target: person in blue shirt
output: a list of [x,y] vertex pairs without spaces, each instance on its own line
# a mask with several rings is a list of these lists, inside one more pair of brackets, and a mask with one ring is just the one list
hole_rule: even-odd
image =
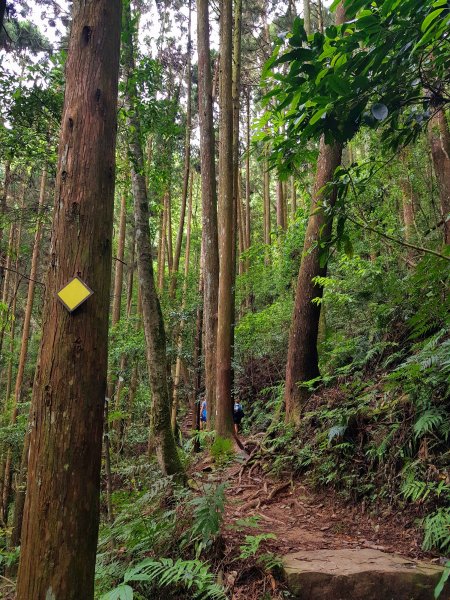
[[233,415],[234,429],[236,434],[240,433],[239,432],[241,422],[244,416],[244,412],[242,406],[239,401],[235,401],[233,408]]
[[205,398],[201,403],[200,414],[201,428],[202,430],[206,428],[207,416],[207,403]]

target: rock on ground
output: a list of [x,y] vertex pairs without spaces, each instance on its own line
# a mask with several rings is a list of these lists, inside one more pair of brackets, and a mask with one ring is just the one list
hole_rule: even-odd
[[[433,600],[434,589],[440,579],[443,568],[433,564],[404,558],[398,555],[385,553],[377,550],[365,549],[343,549],[341,550],[328,550],[304,551],[286,555],[283,559],[284,571],[288,587],[296,599],[301,600]],[[448,583],[440,598],[444,600],[450,597],[450,587]]]

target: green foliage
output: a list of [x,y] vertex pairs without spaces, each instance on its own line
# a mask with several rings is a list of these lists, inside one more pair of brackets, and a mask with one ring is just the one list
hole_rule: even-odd
[[436,512],[426,517],[424,521],[424,532],[425,532],[423,544],[424,550],[430,550],[434,548],[440,549],[443,553],[447,553],[450,548],[450,508],[446,507],[440,509]]
[[132,582],[144,582],[160,590],[167,587],[177,591],[175,597],[183,597],[201,600],[226,600],[226,595],[222,587],[215,582],[215,577],[209,570],[208,566],[199,560],[185,560],[179,559],[175,561],[170,558],[162,558],[158,560],[147,559],[126,571],[124,578],[124,583],[114,590],[102,596],[100,600],[133,600],[133,590],[127,583]]
[[190,505],[194,508],[193,513],[193,523],[187,534],[190,542],[194,544],[196,557],[198,557],[212,546],[220,532],[223,516],[225,504],[225,484],[220,484],[219,486],[205,485],[204,490],[204,495],[192,499]]
[[[180,598],[195,593],[198,598],[221,598],[222,588],[215,585],[215,579],[208,567],[200,558],[213,551],[221,529],[224,507],[224,485],[216,486],[206,485],[202,496],[194,496],[187,490],[174,488],[170,478],[156,478],[153,472],[154,483],[148,491],[116,494],[112,498],[117,515],[113,524],[102,528],[100,536],[96,575],[96,594],[104,600],[142,597],[138,595],[166,588],[171,593],[169,597]],[[136,472],[132,481],[137,481]]]
[[240,554],[240,558],[245,559],[256,555],[260,548],[261,543],[267,540],[276,539],[276,535],[269,533],[263,533],[255,536],[247,535],[246,534],[244,543],[240,547],[241,552]]
[[229,463],[233,459],[234,455],[234,449],[232,440],[228,438],[223,438],[219,436],[216,436],[210,450],[212,456],[215,462],[219,467],[223,467]]
[[450,576],[450,562],[447,562],[444,570],[440,580],[434,591],[434,598],[437,599],[439,598],[443,590],[446,583]]
[[[272,120],[277,153],[284,151],[287,161],[292,162],[296,152],[294,139],[318,139],[323,133],[328,143],[334,138],[344,142],[351,139],[362,126],[383,129],[382,136],[394,146],[405,145],[417,136],[438,105],[447,102],[446,88],[450,63],[450,54],[444,41],[450,20],[449,12],[441,6],[444,1],[427,0],[418,4],[415,0],[396,2],[346,0],[346,21],[344,25],[328,27],[323,34],[318,32],[307,37],[303,27],[303,21],[297,18],[287,45],[281,39],[265,68],[265,74],[271,73],[275,84],[266,97],[266,105],[276,99],[276,108],[266,113],[261,129]],[[287,125],[287,136],[274,133],[282,130],[281,124]],[[421,86],[425,87],[428,94],[421,94]],[[439,81],[439,88],[434,87],[433,81]]]

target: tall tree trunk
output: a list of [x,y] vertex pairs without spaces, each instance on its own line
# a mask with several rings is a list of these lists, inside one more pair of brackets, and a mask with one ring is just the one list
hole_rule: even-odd
[[115,273],[113,298],[111,324],[114,326],[119,322],[120,318],[123,281],[124,253],[125,247],[126,225],[126,196],[124,192],[121,197],[118,240],[117,255],[115,263]]
[[[199,397],[202,379],[202,363],[201,359],[202,351],[203,323],[203,303],[202,301],[204,293],[203,286],[204,288],[203,279],[202,268],[201,266],[199,276],[199,285],[198,292],[199,300],[196,317],[196,329],[194,345],[193,365],[194,373],[191,401],[192,419],[192,423],[191,427],[193,432],[200,430],[200,406]],[[197,452],[200,448],[198,442],[194,447]]]
[[285,212],[285,197],[283,185],[282,181],[278,180],[277,181],[277,227],[283,231],[287,230],[286,229]]
[[0,0],[0,29],[2,29],[6,10],[6,0]]
[[[239,231],[243,252],[245,247],[242,208],[242,192],[240,162],[240,105],[241,83],[241,57],[242,35],[242,0],[234,0],[234,26],[232,30],[232,82],[231,86],[232,106],[232,162],[233,176],[232,183],[233,187],[232,192],[232,251],[231,255],[232,265],[231,302],[231,329],[230,350],[231,354],[230,367],[231,371],[230,378],[230,412],[232,413],[234,378],[233,360],[234,356],[235,328],[235,297],[237,258],[237,232]],[[239,255],[239,266],[240,272],[243,265]]]
[[[173,389],[172,413],[171,422],[172,428],[175,433],[177,421],[177,414],[179,401],[181,377],[182,365],[182,356],[181,358],[184,324],[184,320],[182,320],[178,329],[177,344],[177,356],[175,370]],[[181,311],[184,312],[186,306],[186,302],[188,287],[189,265],[190,259],[191,231],[192,211],[193,185],[193,174],[191,171],[187,223],[185,257],[184,272],[184,276]]]
[[[8,360],[6,378],[5,407],[8,407],[12,389],[12,381],[14,357],[14,350],[16,321],[15,317],[18,292],[20,284],[19,267],[19,253],[22,230],[22,222],[24,203],[24,196],[22,196],[21,207],[21,215],[17,230],[15,243],[12,241],[14,245],[16,258],[15,263],[15,271],[14,282],[12,290],[12,296],[8,305],[8,310],[7,315],[11,315],[11,319],[6,319],[10,324],[10,341],[9,346],[10,356]],[[4,494],[5,477],[6,469],[6,461],[10,450],[6,450],[6,455],[1,456],[0,481],[0,518],[6,525],[8,514],[9,494]],[[6,278],[5,278],[2,301],[6,303],[8,296],[8,290],[6,287]],[[2,330],[2,344],[3,342],[3,335],[4,327]]]
[[[123,268],[126,228],[126,196],[124,191],[121,196],[119,223],[118,244],[114,280],[111,325],[114,328],[120,320],[122,290],[123,284]],[[105,403],[104,446],[105,450],[106,499],[107,509],[107,517],[109,522],[113,522],[112,493],[111,449],[109,414],[109,404],[112,400],[114,393],[114,386],[115,382],[112,373],[109,373],[109,377],[107,389],[107,395]],[[117,393],[116,405],[118,405],[119,393]]]
[[[2,192],[0,198],[0,216],[2,219],[4,218],[7,206],[7,201],[8,193],[11,181],[11,164],[9,160],[5,163],[5,172]],[[0,227],[0,288],[2,287],[4,275],[5,254],[1,247],[3,239],[3,223]]]
[[172,273],[173,269],[173,246],[172,241],[173,237],[172,232],[172,192],[171,183],[169,182],[168,192],[167,199],[167,229],[166,242],[167,246],[166,248],[167,258],[167,262],[169,278],[171,278]]
[[[251,119],[250,108],[250,89],[248,86],[246,97],[246,113],[247,119],[246,126],[246,208],[245,212],[246,216],[245,220],[246,240],[246,249],[249,249],[251,245],[251,212],[250,201],[251,197],[250,178],[250,123]],[[246,265],[246,269],[247,271],[250,265]]]
[[[319,376],[317,344],[320,314],[320,305],[312,300],[322,297],[323,289],[320,285],[314,283],[313,279],[318,276],[325,276],[327,271],[327,263],[321,265],[319,242],[327,244],[331,239],[332,217],[326,215],[321,208],[325,200],[328,207],[333,207],[336,200],[336,189],[325,197],[321,189],[332,180],[335,169],[340,165],[342,156],[342,145],[336,142],[328,146],[322,137],[320,144],[311,210],[306,232],[296,291],[295,302],[290,332],[287,361],[285,390],[286,420],[298,424],[301,417],[302,410],[309,396],[309,391],[300,384]],[[341,2],[336,11],[336,24],[342,24],[345,19],[345,13]]]
[[204,292],[204,342],[205,364],[205,398],[207,402],[209,427],[213,424],[215,415],[216,381],[217,308],[218,304],[219,266],[218,243],[217,214],[217,197],[215,171],[215,149],[212,104],[212,91],[210,61],[209,22],[208,0],[197,0],[197,16],[199,91],[200,150],[201,166],[202,198],[202,230],[204,261],[203,270]]
[[[104,401],[106,388],[108,320],[111,279],[111,250],[115,169],[115,150],[121,7],[119,0],[74,1],[66,74],[65,99],[60,140],[50,265],[46,288],[42,337],[32,399],[28,476],[16,600],[40,600],[47,598],[70,600],[92,600],[94,593],[94,573],[99,520],[99,497]],[[57,299],[57,292],[76,274],[94,289],[94,294],[72,314]]]
[[167,372],[166,340],[162,313],[154,280],[152,251],[150,239],[149,214],[147,194],[143,172],[143,155],[140,143],[140,122],[138,116],[136,84],[132,76],[135,69],[130,3],[126,1],[124,9],[124,33],[126,41],[123,51],[126,82],[128,144],[131,163],[132,186],[134,199],[137,261],[139,281],[141,291],[143,323],[147,349],[147,362],[152,396],[151,419],[151,432],[160,468],[165,475],[173,475],[180,481],[184,481],[184,472],[177,450],[170,422],[170,403]]
[[160,232],[158,264],[158,289],[160,294],[163,292],[164,288],[165,264],[166,260],[166,240],[167,234],[168,212],[168,189],[164,194],[163,206],[162,221]]
[[188,55],[187,62],[187,101],[186,124],[186,130],[183,185],[179,225],[175,249],[172,277],[170,287],[170,297],[174,299],[177,285],[177,277],[181,252],[184,228],[184,224],[190,176],[190,156],[191,152],[192,106],[191,96],[192,88],[191,48],[192,44],[191,37],[191,24],[192,12],[191,8],[192,0],[189,0],[188,4],[189,8],[188,29],[188,46],[187,51]]
[[233,113],[232,90],[232,3],[227,0],[221,0],[220,7],[220,85],[219,102],[220,110],[219,133],[219,188],[218,192],[219,224],[219,253],[220,267],[217,342],[217,399],[215,428],[219,437],[228,437],[232,436],[231,359],[233,294],[233,216],[234,210],[233,187]]
[[[332,180],[334,171],[340,163],[342,150],[341,144],[327,145],[322,138],[320,148],[311,211],[306,232],[301,264],[297,283],[295,303],[289,340],[286,374],[285,400],[286,404],[286,417],[288,421],[299,422],[303,406],[309,396],[309,392],[299,384],[319,376],[317,342],[320,313],[320,304],[314,303],[313,299],[322,296],[323,288],[311,280],[318,276],[326,276],[327,266],[320,266],[318,241],[327,243],[331,235],[332,219],[319,209],[325,199],[319,190]],[[326,199],[328,206],[333,206],[336,199],[336,192],[334,191]]]
[[441,108],[431,120],[428,134],[436,177],[438,184],[440,200],[440,208],[441,218],[443,222],[443,240],[446,245],[450,245],[450,134],[448,124],[444,110]]
[[303,0],[303,9],[304,27],[307,34],[310,35],[311,33],[311,19],[310,4],[310,0]]
[[[40,243],[42,227],[41,214],[45,197],[47,173],[45,167],[41,177],[36,230],[32,254],[27,297],[22,332],[19,361],[16,377],[13,409],[11,417],[11,424],[14,425],[17,420],[18,412],[21,399],[21,393],[27,356],[32,312],[33,308]],[[9,498],[12,471],[11,466],[11,451],[9,450],[7,456],[5,471],[5,479],[3,491],[4,501],[4,508],[6,508],[5,498]]]
[[271,243],[270,232],[271,228],[270,205],[270,178],[267,155],[268,151],[267,149],[263,152],[265,153],[265,157],[262,164],[263,172],[263,211],[264,233],[264,244],[268,245]]
[[297,200],[296,191],[295,180],[294,176],[290,176],[291,192],[291,210],[292,220],[294,220],[296,215],[297,209]]
[[318,28],[319,32],[323,33],[324,32],[323,13],[323,7],[322,0],[317,0],[318,21]]
[[128,262],[128,269],[127,296],[127,316],[129,317],[131,314],[133,295],[134,276],[135,266],[135,239],[136,237],[135,232],[135,228],[133,225],[130,246],[130,256]]

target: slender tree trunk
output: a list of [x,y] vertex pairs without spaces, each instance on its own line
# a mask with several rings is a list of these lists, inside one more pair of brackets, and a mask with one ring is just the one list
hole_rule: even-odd
[[[286,420],[299,424],[303,408],[309,396],[309,391],[300,384],[319,376],[317,344],[320,314],[320,305],[312,300],[322,297],[323,289],[320,285],[314,283],[313,279],[318,276],[326,276],[327,264],[321,261],[319,242],[327,244],[331,239],[332,217],[326,215],[321,207],[325,199],[328,207],[333,207],[336,200],[336,192],[335,188],[326,198],[321,189],[332,180],[335,169],[340,165],[342,156],[342,145],[338,143],[327,145],[322,137],[320,144],[313,198],[306,234],[297,284],[295,302],[289,340],[286,374],[285,392]],[[336,11],[336,24],[342,24],[345,19],[345,12],[341,2]]]
[[212,104],[212,92],[210,62],[209,21],[208,0],[197,0],[197,16],[199,92],[200,149],[202,188],[202,229],[204,260],[203,276],[204,284],[204,342],[205,364],[205,397],[208,408],[208,423],[210,428],[213,424],[215,415],[216,381],[217,308],[218,304],[219,266],[218,243],[217,214],[217,198],[215,172],[215,149]]
[[128,261],[129,269],[128,273],[127,292],[127,316],[129,317],[131,314],[132,303],[133,297],[134,273],[135,269],[135,232],[135,228],[133,225],[130,247],[130,257]]
[[[33,308],[40,243],[42,227],[41,214],[45,197],[47,173],[45,167],[41,177],[36,230],[32,254],[27,297],[22,332],[19,361],[16,377],[13,409],[11,417],[11,424],[14,425],[17,420],[18,412],[21,399],[21,393],[27,356],[32,312]],[[4,504],[5,509],[9,498],[12,472],[11,458],[12,458],[11,450],[9,450],[7,456],[5,471],[5,480],[3,490]]]
[[310,0],[303,0],[303,7],[304,27],[306,32],[309,36],[311,33],[311,21],[310,4]]
[[295,180],[293,176],[292,175],[290,179],[291,189],[291,210],[292,220],[294,220],[296,215],[297,209],[297,200],[296,191]]
[[231,349],[232,337],[231,333],[233,317],[232,313],[233,301],[232,297],[233,275],[233,211],[233,114],[232,91],[232,3],[226,0],[222,0],[220,6],[220,85],[219,102],[220,110],[219,133],[219,190],[218,194],[219,208],[219,253],[220,267],[217,342],[217,401],[215,430],[220,437],[231,437],[232,433],[231,363],[232,355]]
[[166,339],[162,314],[154,279],[152,250],[150,240],[149,211],[147,195],[143,173],[143,155],[140,143],[140,124],[137,111],[137,90],[132,75],[135,69],[130,2],[125,2],[123,25],[126,42],[123,50],[126,81],[128,143],[131,162],[132,187],[134,199],[137,261],[139,281],[141,291],[143,322],[147,348],[147,360],[152,397],[151,420],[151,431],[160,468],[165,475],[173,475],[180,481],[184,480],[183,467],[179,458],[170,422],[170,403],[167,374]]
[[[202,300],[204,295],[203,285],[203,278],[202,269],[201,267],[199,277],[199,300],[196,317],[196,329],[194,347],[193,363],[194,373],[194,382],[191,399],[192,419],[192,429],[194,432],[200,430],[200,406],[199,397],[202,379],[202,345],[203,323],[203,304]],[[198,444],[195,445],[196,452],[200,449]]]
[[169,184],[167,199],[167,231],[166,240],[167,246],[166,250],[167,256],[167,262],[169,278],[171,278],[173,269],[173,246],[172,241],[173,237],[172,232],[172,193],[171,184]]
[[277,180],[277,227],[283,231],[287,230],[286,229],[285,210],[285,196],[284,192],[283,183],[279,180]]
[[242,190],[240,171],[238,175],[237,187],[236,208],[236,213],[237,221],[236,225],[238,237],[238,251],[237,257],[238,271],[239,275],[242,275],[244,271],[244,262],[242,259],[242,255],[246,249],[246,242],[245,221],[244,212],[242,204],[242,200],[241,196]]
[[[17,600],[63,599],[68,600],[92,600],[94,593],[94,573],[99,520],[99,500],[104,400],[106,391],[108,319],[111,279],[111,250],[115,169],[115,150],[121,7],[119,0],[74,1],[66,73],[65,99],[60,140],[50,264],[46,288],[42,339],[33,392],[27,489],[24,512],[21,552],[17,586]],[[94,289],[94,294],[72,314],[57,299],[57,293],[74,275],[78,275]]]
[[[251,245],[251,211],[250,202],[251,198],[250,177],[250,125],[251,121],[250,104],[250,89],[248,87],[246,97],[247,120],[246,137],[246,210],[245,212],[246,216],[245,220],[246,236],[246,249],[249,249]],[[248,270],[249,266],[248,264],[245,269]]]
[[[11,276],[11,269],[12,255],[14,248],[15,224],[11,222],[8,240],[8,245],[6,253],[5,275],[3,281],[2,296],[1,296],[3,304],[7,306],[8,304],[8,298]],[[2,352],[4,336],[8,322],[9,309],[3,317],[4,322],[0,331],[0,359],[2,356]],[[5,396],[8,400],[9,395]]]
[[[240,162],[240,105],[241,83],[241,56],[242,34],[242,0],[234,0],[234,26],[232,30],[232,83],[231,87],[232,105],[232,152],[233,186],[232,193],[233,197],[232,214],[232,253],[231,257],[232,263],[231,306],[231,336],[230,345],[231,357],[230,366],[231,370],[230,383],[230,413],[232,414],[234,379],[234,370],[233,366],[235,331],[235,321],[236,309],[235,302],[237,243],[238,232],[241,239],[242,251],[245,249],[243,216],[242,211],[242,192]],[[243,264],[239,256],[239,272],[241,272]]]
[[323,9],[322,0],[317,0],[318,21],[318,28],[319,32],[323,33],[324,32],[323,15]]
[[[264,244],[268,245],[271,243],[270,232],[271,227],[270,208],[270,176],[268,168],[268,161],[265,157],[262,164],[263,172],[263,210],[264,232]],[[268,151],[265,151],[266,157]]]
[[446,245],[450,245],[450,134],[448,124],[444,110],[441,108],[431,120],[429,128],[429,140],[440,197],[440,213],[443,224],[443,240]]
[[[6,210],[7,206],[7,201],[8,193],[11,181],[11,164],[8,160],[5,165],[5,173],[2,192],[0,198],[0,216],[3,220]],[[5,255],[1,247],[3,239],[3,224],[0,228],[0,290],[3,283],[4,273]]]
[[186,125],[185,156],[183,186],[180,215],[180,220],[175,249],[173,268],[173,272],[170,287],[170,297],[174,299],[177,285],[177,277],[181,252],[184,228],[184,223],[188,192],[190,175],[191,134],[192,124],[192,106],[191,97],[192,87],[191,48],[192,44],[191,37],[191,19],[192,13],[191,6],[192,0],[189,0],[188,4],[189,8],[188,31],[188,46],[187,51],[188,55],[187,66],[187,102]]
[[157,266],[158,289],[161,293],[161,280],[165,258],[165,196],[164,194],[161,210],[159,216],[159,229],[158,227],[159,235],[158,243]]
[[6,0],[0,0],[0,29],[2,29],[6,10]]
[[[118,242],[114,281],[111,326],[114,328],[120,320],[122,290],[123,284],[123,269],[124,253],[126,230],[126,194],[122,193],[121,198],[119,224]],[[105,451],[106,500],[107,508],[107,517],[109,522],[113,522],[112,493],[111,449],[109,414],[109,404],[112,400],[114,393],[114,378],[110,372],[107,389],[107,397],[105,403],[104,445]],[[117,391],[117,399],[121,397]],[[118,405],[118,400],[116,400],[116,405]]]
[[[403,222],[404,230],[404,238],[406,242],[411,243],[412,241],[415,223],[414,208],[414,190],[408,175],[408,166],[406,156],[403,152],[401,158],[402,165],[405,175],[402,175],[400,179],[400,186],[402,190],[402,201],[400,215],[400,221]],[[406,261],[409,267],[414,266],[414,252],[412,248],[407,249]]]
[[[175,433],[176,429],[178,407],[179,401],[182,366],[182,356],[181,358],[184,324],[184,320],[182,320],[178,329],[177,350],[177,355],[173,388],[172,412],[171,421],[172,428]],[[193,187],[193,173],[191,173],[190,180],[189,200],[188,209],[185,253],[184,276],[181,311],[184,312],[186,306],[186,302],[188,287],[189,265],[190,259],[191,233],[192,209]]]
[[[21,187],[21,194],[19,203],[20,207],[20,215],[19,232],[17,236],[18,240],[18,245],[16,245],[16,272],[18,267],[17,258],[19,255],[21,235],[22,233],[22,223],[26,192],[27,190],[27,184],[25,180]],[[1,327],[0,334],[0,355],[1,357],[3,347],[4,335],[7,323],[7,318],[4,321],[4,325]],[[13,313],[8,309],[7,313],[7,317]],[[5,292],[5,282],[3,282],[3,292]],[[6,296],[5,299],[6,302]]]
[[[15,261],[15,274],[11,300],[8,307],[8,315],[11,315],[10,326],[10,341],[9,346],[10,356],[8,360],[5,400],[5,407],[8,407],[12,389],[12,380],[14,357],[14,350],[16,322],[15,316],[16,310],[18,292],[20,284],[20,277],[18,272],[19,262],[19,253],[22,229],[22,220],[24,204],[24,196],[22,196],[21,205],[21,217],[18,226],[15,247],[16,260]],[[8,517],[9,493],[4,494],[6,466],[7,458],[10,453],[9,448],[6,453],[1,459],[1,466],[0,487],[1,491],[0,498],[0,516],[5,525]],[[8,290],[4,285],[3,296],[3,302],[6,303]],[[2,333],[2,343],[3,341],[3,328]]]
[[124,253],[125,247],[126,225],[126,196],[124,192],[121,197],[119,224],[118,244],[117,251],[117,258],[115,266],[114,291],[113,298],[111,323],[113,327],[119,322],[120,318],[123,281]]
[[166,263],[166,242],[167,234],[168,212],[168,191],[166,191],[164,195],[163,208],[162,222],[160,238],[159,242],[160,244],[160,251],[158,259],[158,288],[160,295],[164,289],[165,261]]
[[[328,145],[321,139],[311,211],[306,232],[301,264],[297,283],[295,303],[289,341],[286,375],[285,400],[286,404],[286,417],[288,421],[299,422],[302,409],[310,394],[305,388],[300,386],[301,383],[319,377],[317,343],[320,312],[320,304],[314,303],[313,299],[322,297],[322,287],[312,281],[315,276],[325,276],[327,267],[320,265],[318,241],[327,243],[331,235],[332,219],[324,214],[323,210],[318,210],[325,199],[319,190],[332,180],[334,171],[340,163],[342,150],[341,144]],[[327,206],[332,206],[336,199],[336,191],[326,198]]]

